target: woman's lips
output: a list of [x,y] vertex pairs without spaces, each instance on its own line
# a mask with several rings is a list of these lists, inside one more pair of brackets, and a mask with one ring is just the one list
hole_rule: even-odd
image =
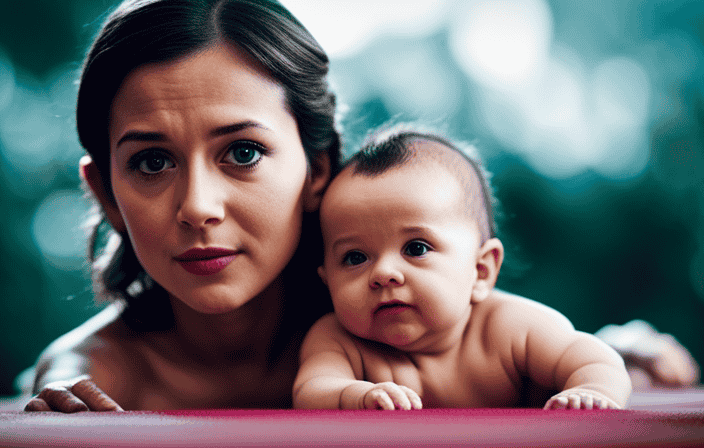
[[211,275],[220,272],[232,262],[240,252],[234,250],[219,248],[193,248],[175,257],[175,260],[188,272],[195,275],[204,276]]

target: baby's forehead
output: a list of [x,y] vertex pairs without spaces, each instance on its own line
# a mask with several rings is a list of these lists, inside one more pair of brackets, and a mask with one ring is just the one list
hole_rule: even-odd
[[460,188],[463,194],[460,212],[470,220],[477,223],[482,237],[482,242],[490,237],[489,218],[483,188],[484,184],[476,166],[470,161],[469,157],[461,153],[459,149],[452,148],[443,143],[429,139],[418,137],[406,143],[407,155],[403,160],[389,168],[384,172],[374,174],[358,173],[354,170],[354,166],[348,166],[343,174],[347,181],[353,183],[360,177],[369,177],[390,175],[399,176],[410,176],[404,182],[418,182],[418,174],[427,171],[433,171],[441,177],[438,181],[450,188],[456,187],[452,183],[456,183]]
[[[444,170],[458,182],[465,193],[465,206],[477,209],[483,214],[487,213],[486,206],[484,202],[483,183],[479,176],[478,169],[470,160],[457,149],[449,147],[439,142],[419,139],[409,144],[408,148],[410,156],[406,163],[410,166],[430,166],[434,165]],[[475,210],[471,216],[479,216]]]

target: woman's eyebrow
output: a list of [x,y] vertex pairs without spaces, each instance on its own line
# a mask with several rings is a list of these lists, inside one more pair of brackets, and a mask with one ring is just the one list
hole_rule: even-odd
[[[166,136],[162,133],[157,132],[135,131],[129,131],[119,139],[116,145],[117,148],[123,143],[130,141],[143,142],[163,142],[168,140]],[[247,120],[242,122],[235,123],[218,127],[209,132],[211,137],[218,137],[238,132],[250,128],[255,128],[265,130],[269,130],[266,126],[254,121]]]
[[133,131],[129,131],[124,135],[120,138],[115,147],[118,147],[123,143],[130,141],[143,142],[161,142],[166,141],[166,137],[161,133],[155,132]]
[[239,132],[239,131],[250,128],[256,128],[266,130],[270,130],[260,123],[249,120],[245,121],[218,127],[211,131],[210,134],[213,137],[217,137]]

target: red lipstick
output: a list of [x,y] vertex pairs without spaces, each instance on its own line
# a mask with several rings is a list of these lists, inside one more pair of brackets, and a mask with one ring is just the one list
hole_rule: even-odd
[[208,248],[193,248],[173,258],[187,271],[192,274],[202,276],[212,275],[221,271],[233,261],[240,252],[235,250],[213,247]]

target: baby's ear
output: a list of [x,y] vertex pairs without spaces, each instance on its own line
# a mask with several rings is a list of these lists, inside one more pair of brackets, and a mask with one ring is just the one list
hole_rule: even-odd
[[504,253],[504,249],[501,241],[497,238],[491,238],[485,242],[479,250],[478,254],[476,267],[477,271],[477,278],[472,293],[472,303],[476,303],[480,302],[489,296],[495,285],[503,259]]
[[326,273],[325,269],[323,265],[322,265],[318,267],[317,271],[321,279],[326,286],[327,286],[327,280]]

